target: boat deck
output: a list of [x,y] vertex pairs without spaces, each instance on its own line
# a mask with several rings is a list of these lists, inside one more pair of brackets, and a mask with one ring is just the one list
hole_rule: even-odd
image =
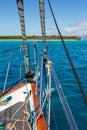
[[[24,106],[21,108],[19,112],[15,115],[14,120],[12,120],[11,119],[11,118],[15,112],[23,103],[19,102],[18,103],[11,107],[1,112],[0,113],[0,119],[3,119],[5,123],[6,122],[10,122],[10,120],[11,120],[11,123],[15,123],[13,122],[17,119],[23,119],[24,115],[23,110],[24,112]],[[16,125],[15,125],[17,130],[22,130],[23,123],[21,122],[17,122]],[[29,130],[29,129],[26,123],[25,125],[25,130]]]
[[[0,120],[2,120],[3,118],[4,122],[9,122],[10,119],[12,119],[11,122],[12,120],[12,125],[17,119],[22,120],[23,120],[25,115],[24,116],[24,112],[25,104],[24,106],[25,97],[23,92],[27,91],[26,90],[26,83],[21,83],[15,86],[11,89],[7,90],[5,93],[1,93],[0,95],[0,99],[7,97],[9,95],[13,96],[13,99],[12,99],[14,102],[14,97],[15,95],[15,100],[18,100],[14,103],[11,102],[13,101],[9,101],[9,102],[5,104],[1,104],[0,107]],[[31,90],[31,94],[33,98],[34,103],[33,105],[35,110],[36,106],[37,108],[35,112],[36,115],[38,113],[40,109],[38,103],[39,103],[39,97],[40,96],[36,95],[36,83],[31,83],[31,85],[29,86],[28,87],[30,87],[31,86],[31,89],[29,88],[28,89],[29,92]],[[40,115],[36,122],[36,126],[37,128],[35,129],[40,130],[47,130],[45,119],[43,114],[41,115]],[[23,122],[21,121],[17,121],[15,125],[17,130],[22,130],[23,126]],[[25,130],[29,130],[29,126],[25,120],[24,126]],[[29,110],[28,101],[25,103],[28,105],[26,105],[28,112]],[[19,108],[19,110],[15,115],[13,119],[12,118],[12,117],[14,114],[16,110],[18,110]],[[38,105],[38,108],[37,106]]]

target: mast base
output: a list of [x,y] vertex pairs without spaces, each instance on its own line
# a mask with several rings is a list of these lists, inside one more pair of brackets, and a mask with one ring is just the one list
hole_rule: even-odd
[[29,81],[31,81],[34,75],[34,72],[32,71],[28,71],[30,72],[25,72],[25,78]]
[[43,55],[43,62],[47,62],[47,55]]

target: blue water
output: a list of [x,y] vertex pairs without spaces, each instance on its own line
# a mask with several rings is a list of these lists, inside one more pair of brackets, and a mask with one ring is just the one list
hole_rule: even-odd
[[[62,41],[49,41],[47,42],[48,48],[48,53],[53,65],[55,69],[60,82],[64,91],[65,95],[67,99],[72,112],[74,116],[76,122],[78,126],[79,130],[87,130],[87,105],[85,104],[81,94],[77,83],[72,71],[62,45],[61,42]],[[73,62],[78,73],[82,83],[87,94],[87,41],[65,41],[66,44]],[[51,130],[69,130],[69,127],[63,110],[61,105],[59,97],[56,90],[52,93],[51,112]],[[4,90],[3,89],[4,82],[5,78],[6,70],[7,67],[10,54],[9,52],[7,53],[2,53],[3,50],[12,49],[10,48],[20,47],[21,44],[22,46],[22,41],[0,41],[0,91]],[[20,55],[20,50],[18,49],[19,50],[15,50],[12,55],[11,66],[8,78],[8,80],[6,88],[8,88],[15,84],[18,81],[19,77],[20,58],[19,53]],[[34,69],[34,59],[33,46],[32,41],[28,41],[28,44],[30,44],[29,48],[31,57],[31,68]],[[38,41],[38,46],[40,50],[40,55],[44,54],[43,53],[42,50],[43,46],[41,41]],[[23,63],[24,58],[22,57],[21,56],[22,62],[22,72],[26,71],[25,70],[24,67],[24,61]],[[55,87],[54,80],[52,80],[52,87]],[[22,75],[23,77],[25,76],[23,75]]]

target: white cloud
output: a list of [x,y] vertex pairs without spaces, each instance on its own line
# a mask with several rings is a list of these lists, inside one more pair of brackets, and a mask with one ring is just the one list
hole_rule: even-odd
[[[85,22],[81,22],[76,24],[70,25],[62,29],[61,27],[60,29],[62,35],[73,36],[81,36],[79,37],[87,36],[87,21],[83,21]],[[46,33],[47,31],[47,35],[58,35],[57,29],[55,27],[51,28],[53,27],[49,28],[51,27],[47,28]]]
[[69,25],[69,26],[64,28],[63,30],[63,34],[66,35],[73,35],[80,36],[87,35],[87,21],[83,21],[85,22],[77,23],[79,24]]

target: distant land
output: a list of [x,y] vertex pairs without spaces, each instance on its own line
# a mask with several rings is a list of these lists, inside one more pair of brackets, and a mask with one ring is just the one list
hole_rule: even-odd
[[[0,36],[0,39],[3,40],[11,39],[12,41],[12,39],[17,40],[23,39],[22,38],[22,36]],[[63,36],[63,39],[68,40],[81,40],[81,38],[76,36]],[[51,36],[46,36],[46,39],[49,40],[57,40],[58,39],[59,41],[60,37],[58,36],[53,35]],[[34,36],[27,36],[27,39],[32,40],[30,39],[34,39],[37,40],[35,39],[41,40],[43,38],[41,36],[37,36],[33,35]]]

